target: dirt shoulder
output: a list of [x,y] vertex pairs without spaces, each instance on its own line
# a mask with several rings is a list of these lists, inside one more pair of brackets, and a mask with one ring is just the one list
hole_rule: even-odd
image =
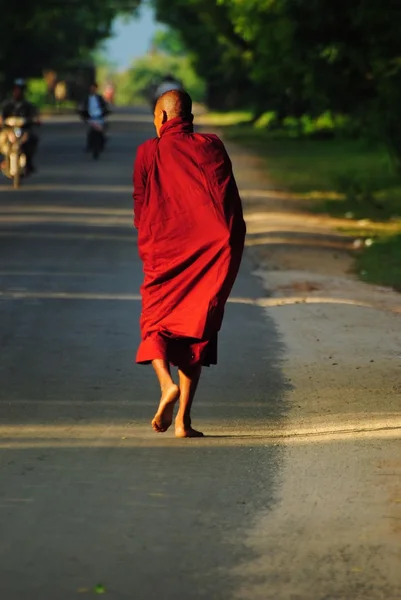
[[277,192],[269,180],[264,161],[241,147],[228,143],[228,147],[243,200],[248,229],[247,247],[255,265],[255,270],[262,279],[268,296],[262,303],[276,323],[287,349],[284,370],[293,387],[289,397],[291,408],[288,426],[305,431],[379,430],[401,426],[401,351],[400,344],[401,322],[401,296],[390,289],[366,284],[358,280],[353,271],[353,253],[357,251],[355,239],[335,230],[342,224],[342,220],[306,212],[294,195]]

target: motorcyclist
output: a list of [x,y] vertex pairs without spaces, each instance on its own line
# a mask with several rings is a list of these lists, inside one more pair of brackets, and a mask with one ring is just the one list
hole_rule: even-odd
[[[82,104],[79,111],[81,116],[85,122],[89,121],[92,119],[104,122],[104,118],[110,113],[107,103],[101,94],[98,93],[98,84],[94,81],[90,86],[88,95]],[[88,130],[85,150],[86,152],[90,151],[90,130]],[[104,136],[104,142],[106,141]]]
[[26,175],[35,171],[33,159],[37,149],[39,139],[35,129],[35,125],[39,125],[39,114],[37,108],[25,98],[26,88],[26,82],[22,79],[16,79],[14,83],[11,100],[6,102],[2,107],[1,116],[1,122],[3,129],[0,133],[0,150],[3,155],[7,155],[9,149],[9,145],[5,121],[11,117],[23,117],[26,121],[25,129],[28,131],[28,140],[23,144],[22,148],[26,156]]
[[183,90],[183,84],[172,75],[168,73],[159,84],[156,89],[154,94],[153,101],[153,108],[155,107],[158,99],[161,95],[168,91],[173,90]]

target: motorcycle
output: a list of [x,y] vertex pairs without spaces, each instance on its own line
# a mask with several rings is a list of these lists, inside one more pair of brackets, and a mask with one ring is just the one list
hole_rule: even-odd
[[29,134],[26,128],[28,123],[24,117],[8,117],[4,123],[4,131],[6,132],[7,148],[5,155],[5,159],[1,166],[2,173],[8,178],[12,179],[14,189],[18,189],[20,185],[20,180],[25,174],[27,159],[22,147],[28,140]]
[[109,111],[104,112],[104,114],[98,117],[92,117],[87,110],[79,110],[78,113],[83,121],[85,122],[88,128],[87,133],[87,151],[91,152],[94,159],[97,160],[104,149],[106,142],[106,126],[104,117],[108,115]]
[[92,118],[87,121],[89,129],[88,134],[88,148],[92,155],[95,160],[97,160],[104,148],[105,142],[104,121],[101,119],[92,119]]

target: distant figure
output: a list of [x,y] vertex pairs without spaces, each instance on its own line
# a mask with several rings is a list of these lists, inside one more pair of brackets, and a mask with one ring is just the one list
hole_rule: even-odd
[[157,88],[156,92],[157,98],[168,91],[177,90],[182,90],[182,84],[170,74],[167,74]]
[[66,100],[67,96],[67,86],[65,81],[58,81],[56,85],[54,90],[54,94],[57,104],[58,109],[60,109],[62,103]]
[[111,105],[114,105],[115,95],[115,89],[112,83],[110,83],[110,82],[106,84],[104,91],[104,97],[107,103]]
[[183,90],[182,83],[176,79],[171,74],[167,74],[164,78],[160,84],[156,88],[153,100],[153,111],[155,107],[158,99],[158,98],[165,93],[169,91],[178,90]]
[[[137,363],[152,364],[158,378],[161,390],[161,401],[151,425],[156,432],[164,432],[171,426],[175,404],[179,401],[179,408],[175,423],[175,437],[202,437],[202,433],[192,428],[190,411],[203,366],[217,364],[217,338],[222,322],[225,305],[237,275],[243,252],[245,232],[241,201],[228,155],[222,142],[216,135],[193,133],[192,101],[188,94],[179,90],[165,92],[157,101],[154,114],[154,123],[158,137],[147,141],[138,148],[134,169],[134,223],[138,230],[138,250],[143,263],[145,277],[141,290],[142,299],[141,330],[142,340],[137,353]],[[170,369],[171,364],[178,367],[179,385],[174,384]]]
[[[97,121],[104,126],[105,117],[110,113],[107,103],[101,94],[98,93],[98,84],[94,82],[90,86],[88,95],[79,110],[80,115],[86,123],[92,121]],[[89,127],[87,135],[85,151],[90,152],[90,139],[91,131]],[[104,142],[107,140],[104,136]]]
[[98,84],[95,82],[90,85],[89,92],[82,106],[82,112],[86,113],[89,118],[98,119],[102,119],[109,112],[106,100],[104,99],[102,95],[98,93]]
[[[38,110],[34,105],[25,98],[26,88],[26,82],[22,79],[16,79],[14,83],[12,94],[12,99],[3,105],[1,115],[1,122],[4,129],[6,120],[11,117],[21,117],[27,120],[25,128],[28,134],[28,139],[23,145],[23,150],[26,156],[26,174],[28,175],[35,171],[33,159],[37,149],[39,138],[35,130],[35,126],[40,124]],[[9,152],[7,131],[3,129],[0,134],[0,152],[5,155]]]
[[55,87],[54,91],[54,95],[56,99],[58,102],[62,102],[66,99],[67,95],[67,86],[65,81],[58,81]]

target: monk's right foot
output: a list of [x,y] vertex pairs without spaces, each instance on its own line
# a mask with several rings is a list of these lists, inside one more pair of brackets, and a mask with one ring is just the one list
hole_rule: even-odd
[[159,406],[156,414],[152,422],[152,427],[157,433],[162,433],[168,430],[172,423],[175,404],[179,398],[180,394],[180,390],[178,386],[173,384],[164,390],[163,391]]

